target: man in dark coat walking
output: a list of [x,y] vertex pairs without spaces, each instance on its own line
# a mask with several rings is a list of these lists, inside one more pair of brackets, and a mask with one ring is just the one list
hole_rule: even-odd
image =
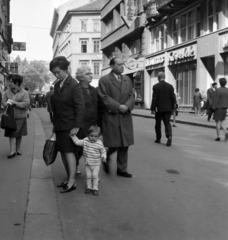
[[209,122],[214,112],[214,110],[212,108],[212,100],[215,92],[217,88],[217,83],[215,82],[210,86],[212,87],[207,90],[207,103],[208,111],[207,110],[208,117],[207,119]]
[[101,100],[102,110],[102,130],[103,134],[104,146],[109,148],[107,155],[107,164],[105,164],[104,169],[106,173],[109,173],[109,164],[110,155],[116,151],[117,151],[117,175],[129,178],[133,176],[127,172],[128,160],[128,150],[129,146],[134,144],[133,131],[133,125],[131,112],[134,106],[134,101],[132,84],[132,80],[127,76],[122,74],[124,70],[123,62],[120,58],[116,57],[110,61],[111,72],[100,79],[99,84],[98,93]]
[[170,122],[170,119],[175,107],[176,101],[174,90],[173,86],[165,81],[165,73],[163,72],[159,72],[158,75],[158,79],[159,83],[155,84],[153,87],[153,92],[151,108],[151,112],[155,114],[155,118],[156,122],[155,126],[156,136],[156,143],[160,143],[162,134],[161,133],[161,121],[163,120],[165,127],[165,133],[168,140],[167,141],[167,146],[171,146],[172,142],[172,130]]

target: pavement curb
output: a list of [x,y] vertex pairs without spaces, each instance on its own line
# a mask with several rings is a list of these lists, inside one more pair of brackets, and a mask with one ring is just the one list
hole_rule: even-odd
[[46,166],[44,162],[42,157],[43,147],[46,139],[41,121],[37,114],[34,112],[32,112],[35,120],[35,134],[33,156],[31,174],[30,182],[29,187],[28,200],[26,212],[25,217],[25,226],[23,240],[40,240],[44,239],[51,240],[63,240],[63,234],[59,214],[56,195],[55,190],[52,173],[51,166]]
[[[215,129],[215,126],[212,126],[200,123],[196,123],[187,121],[180,120],[176,120],[176,123],[186,124],[190,125],[203,127],[208,128]],[[155,117],[153,116],[145,115],[134,113],[132,113],[132,116],[134,116],[146,118],[150,118],[155,119]]]

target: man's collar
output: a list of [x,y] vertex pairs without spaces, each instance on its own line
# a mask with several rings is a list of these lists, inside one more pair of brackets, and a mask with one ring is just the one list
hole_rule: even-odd
[[113,71],[113,74],[118,81],[118,77],[122,75],[120,74],[121,75],[116,75]]

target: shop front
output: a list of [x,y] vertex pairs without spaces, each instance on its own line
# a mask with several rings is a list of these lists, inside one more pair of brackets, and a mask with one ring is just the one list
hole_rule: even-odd
[[149,76],[149,81],[146,82],[145,90],[146,90],[145,94],[147,97],[146,106],[147,104],[146,108],[149,108],[151,103],[152,97],[152,89],[155,84],[158,83],[157,76],[159,72],[165,72],[165,54],[161,54],[156,56],[151,57],[147,57],[145,61],[145,65],[146,71],[147,76]]
[[196,86],[197,56],[197,45],[195,44],[192,45],[186,46],[182,48],[168,52],[168,67],[174,80],[172,83],[175,89],[179,94],[180,98],[180,102],[179,102],[181,109],[185,108],[187,109],[193,106],[193,97]]
[[129,58],[124,64],[124,72],[123,74],[128,76],[132,79],[133,83],[135,102],[135,107],[138,108],[144,108],[144,100],[145,102],[144,93],[144,58],[135,59],[133,58]]
[[219,35],[219,52],[224,62],[224,77],[228,79],[228,32],[226,32]]

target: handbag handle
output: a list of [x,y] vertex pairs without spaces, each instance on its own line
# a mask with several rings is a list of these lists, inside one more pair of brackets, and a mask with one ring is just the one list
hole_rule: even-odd
[[[9,104],[8,103],[4,114],[12,118],[14,118],[13,106],[12,106]],[[10,109],[11,111],[10,115],[8,111]]]
[[54,141],[56,141],[56,135],[57,134],[53,133],[52,134],[49,139],[49,140]]

